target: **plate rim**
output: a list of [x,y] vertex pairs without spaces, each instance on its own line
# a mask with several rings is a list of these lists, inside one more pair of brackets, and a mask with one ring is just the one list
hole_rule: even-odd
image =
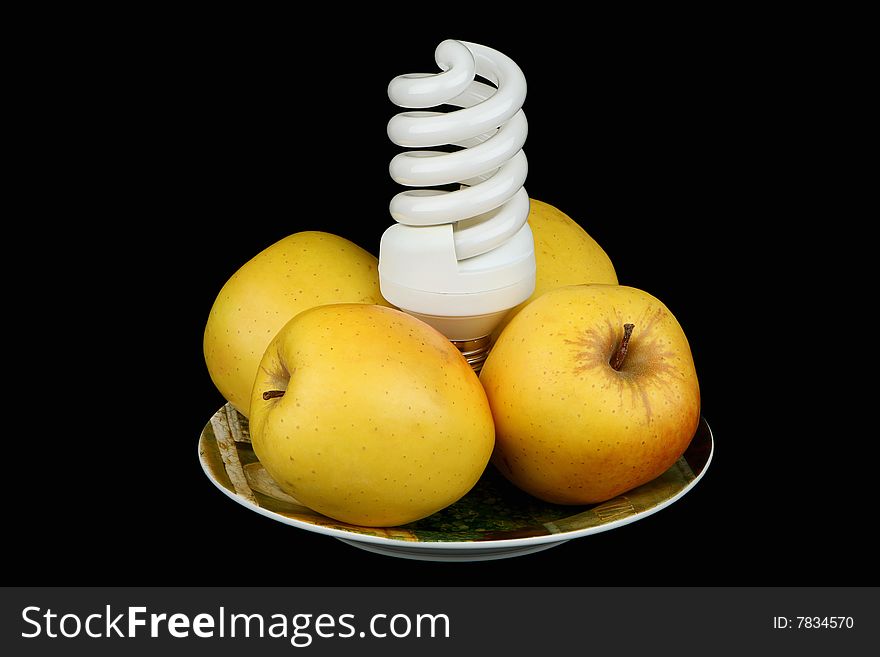
[[[700,415],[700,422],[705,423],[709,436],[710,449],[707,459],[701,471],[684,487],[668,499],[644,511],[616,520],[601,525],[545,535],[516,538],[466,541],[407,541],[386,537],[359,533],[333,527],[326,527],[287,517],[282,514],[266,509],[238,495],[221,484],[212,474],[203,455],[202,445],[205,429],[210,423],[206,424],[199,436],[198,447],[199,461],[203,471],[211,483],[229,498],[248,509],[270,519],[304,530],[337,538],[380,545],[387,548],[400,547],[404,546],[408,549],[426,549],[455,551],[477,549],[485,551],[494,547],[501,549],[566,541],[618,528],[650,516],[676,502],[689,492],[704,476],[713,460],[715,447],[714,436],[711,426],[704,416]],[[223,411],[222,406],[217,412]]]

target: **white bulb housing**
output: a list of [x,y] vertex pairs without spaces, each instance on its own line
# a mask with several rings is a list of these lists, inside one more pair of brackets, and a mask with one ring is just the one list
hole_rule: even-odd
[[[454,152],[415,150],[398,154],[389,165],[392,178],[400,184],[416,187],[460,183],[460,190],[415,189],[398,194],[391,200],[390,213],[397,223],[386,230],[380,242],[379,273],[382,294],[389,302],[433,325],[453,341],[469,340],[489,335],[508,310],[531,296],[535,285],[534,241],[528,224],[529,198],[523,186],[529,168],[522,149],[527,133],[527,123],[522,109],[527,87],[522,71],[511,59],[496,51],[477,44],[446,39],[436,48],[435,59],[443,73],[399,75],[388,86],[389,99],[401,107],[419,109],[446,104],[463,108],[453,112],[408,111],[394,116],[388,124],[388,136],[397,146],[427,148],[451,144],[462,148]],[[495,87],[474,80],[476,74],[490,81]]]

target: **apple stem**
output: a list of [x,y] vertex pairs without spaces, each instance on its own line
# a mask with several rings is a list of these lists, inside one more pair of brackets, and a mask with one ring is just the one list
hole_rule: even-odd
[[624,334],[619,347],[612,356],[613,357],[609,361],[613,369],[619,371],[623,363],[626,356],[630,339],[635,325],[631,323],[626,323],[624,326]]
[[269,400],[275,398],[279,398],[285,395],[285,391],[280,390],[272,390],[263,392],[262,397],[265,400]]

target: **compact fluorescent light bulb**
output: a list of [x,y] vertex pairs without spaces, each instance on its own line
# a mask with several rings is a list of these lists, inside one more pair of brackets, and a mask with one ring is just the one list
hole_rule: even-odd
[[[461,183],[458,191],[419,189],[399,193],[391,200],[390,211],[396,223],[384,232],[380,243],[379,270],[381,292],[389,302],[440,330],[461,350],[478,373],[491,345],[489,335],[509,310],[531,296],[535,286],[535,262],[533,236],[527,223],[530,199],[523,186],[529,168],[522,148],[528,131],[522,107],[526,94],[526,78],[512,59],[492,49],[469,42],[445,40],[435,50],[435,60],[443,72],[435,74],[410,74],[396,77],[388,86],[388,96],[397,106],[420,110],[445,104],[462,108],[455,112],[409,111],[395,115],[388,124],[388,137],[399,146],[418,149],[448,145],[463,147],[458,151],[414,150],[398,154],[390,163],[390,175],[399,184],[416,187]],[[476,74],[490,81],[495,87],[474,80]]]

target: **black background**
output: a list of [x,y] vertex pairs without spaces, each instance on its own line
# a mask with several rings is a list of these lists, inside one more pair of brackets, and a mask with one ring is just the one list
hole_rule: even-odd
[[[780,28],[671,15],[553,16],[503,29],[491,14],[433,25],[414,15],[403,33],[379,17],[340,12],[339,16],[159,18],[148,25],[122,20],[113,31],[78,40],[42,71],[50,99],[32,105],[39,125],[29,163],[52,183],[39,186],[25,221],[51,249],[27,254],[50,267],[52,296],[28,294],[32,280],[12,285],[35,318],[23,326],[22,411],[15,414],[12,564],[9,578],[21,584],[547,585],[764,584],[863,584],[870,546],[859,528],[865,484],[843,428],[829,433],[820,416],[832,403],[806,363],[829,358],[827,342],[815,341],[789,257],[800,248],[801,205],[811,205],[816,191],[792,175],[793,163],[811,154],[803,139],[796,89],[811,60],[791,58],[773,44]],[[222,496],[201,472],[197,457],[198,433],[223,401],[208,377],[201,350],[202,331],[213,300],[227,278],[257,252],[289,233],[313,228],[338,233],[377,255],[379,235],[391,223],[386,204],[398,189],[387,175],[387,163],[399,149],[387,140],[385,125],[396,110],[384,94],[395,74],[435,70],[433,47],[448,37],[484,43],[513,57],[527,76],[529,195],[554,204],[579,222],[608,251],[621,281],[660,297],[679,319],[690,340],[701,383],[704,413],[716,435],[715,461],[699,486],[674,506],[635,524],[513,560],[463,564],[422,563],[378,556],[260,517]],[[44,217],[57,219],[47,239]]]

